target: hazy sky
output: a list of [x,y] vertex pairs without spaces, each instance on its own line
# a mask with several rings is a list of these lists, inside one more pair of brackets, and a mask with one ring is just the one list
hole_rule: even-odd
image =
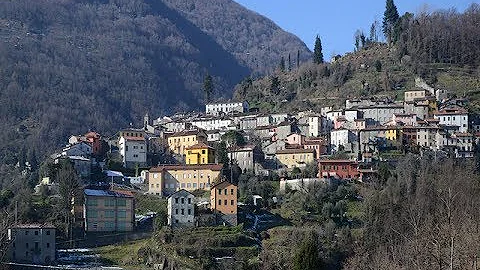
[[[368,38],[370,26],[373,21],[377,20],[381,23],[385,6],[385,0],[336,0],[332,1],[318,0],[234,0],[242,5],[263,15],[272,20],[283,29],[296,35],[303,40],[312,51],[315,37],[318,33],[322,41],[324,58],[327,59],[336,54],[341,54],[353,50],[354,46],[354,34],[357,29],[363,30]],[[406,11],[415,13],[423,9],[432,10],[454,8],[458,11],[463,11],[472,3],[479,3],[480,1],[470,0],[426,0],[422,1],[412,0],[396,0],[395,3],[400,15],[403,15]]]

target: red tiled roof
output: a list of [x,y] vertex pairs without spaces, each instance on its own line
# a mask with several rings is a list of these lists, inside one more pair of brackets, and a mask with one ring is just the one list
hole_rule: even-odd
[[319,163],[357,163],[356,161],[350,160],[331,160],[325,159],[327,160],[320,160]]
[[157,167],[154,167],[149,170],[149,172],[161,172],[165,170],[207,170],[218,171],[222,170],[223,166],[223,164],[207,164],[187,165],[178,164],[174,165],[170,164],[164,164],[166,165],[161,165]]
[[185,148],[186,150],[201,149],[212,149],[214,148],[202,142],[201,142],[199,143],[198,143],[189,147]]
[[315,153],[315,150],[313,149],[294,148],[293,148],[291,149],[278,150],[276,153],[277,154],[288,154],[305,153]]

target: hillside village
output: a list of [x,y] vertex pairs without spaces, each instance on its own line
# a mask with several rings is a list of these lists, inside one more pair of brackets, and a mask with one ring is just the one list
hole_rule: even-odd
[[[257,176],[262,179],[277,183],[276,189],[305,191],[307,186],[320,183],[324,184],[375,181],[383,164],[394,165],[398,159],[408,153],[420,154],[433,153],[437,156],[465,159],[473,158],[480,135],[480,122],[478,116],[469,113],[467,100],[451,98],[448,91],[423,86],[406,91],[402,101],[371,98],[347,99],[343,108],[326,107],[319,111],[261,113],[246,102],[233,101],[206,104],[204,113],[194,112],[150,119],[147,113],[143,120],[143,127],[122,129],[110,138],[92,131],[82,135],[72,135],[64,148],[57,151],[45,162],[53,166],[67,162],[73,166],[79,182],[72,195],[71,211],[74,217],[71,223],[70,240],[59,245],[89,245],[87,241],[72,242],[73,238],[82,239],[119,232],[151,231],[157,211],[139,212],[138,195],[166,201],[166,219],[160,222],[173,230],[217,226],[235,226],[243,224],[244,228],[258,232],[276,226],[276,221],[264,228],[259,228],[260,216],[254,214],[261,209],[268,210],[283,204],[274,191],[257,194],[249,182],[240,187],[241,175]],[[56,230],[53,224],[19,224],[10,228],[10,261],[21,263],[51,264],[57,261],[55,237],[46,237]],[[52,175],[46,174],[36,188],[36,193],[59,194],[61,188]],[[36,243],[32,253],[29,247],[29,242]],[[109,243],[118,241],[112,238]],[[42,250],[39,245],[48,247]]]

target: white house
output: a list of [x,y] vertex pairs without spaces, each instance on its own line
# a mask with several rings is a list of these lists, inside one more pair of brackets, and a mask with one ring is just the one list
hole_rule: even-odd
[[447,108],[434,113],[434,118],[440,120],[439,124],[441,125],[452,126],[458,127],[458,131],[461,132],[467,132],[468,130],[468,113],[465,109],[461,108]]
[[217,115],[233,113],[233,112],[244,113],[248,112],[249,108],[248,103],[246,102],[225,102],[223,103],[212,103],[206,104],[206,114],[209,115]]
[[339,151],[341,146],[343,147],[345,151],[351,151],[353,150],[351,146],[351,144],[355,142],[356,137],[354,133],[347,129],[345,129],[341,128],[341,129],[332,130],[330,133],[330,137],[331,147],[332,151]]
[[62,153],[60,154],[63,156],[75,156],[90,157],[92,153],[92,146],[84,142],[80,142],[75,144],[66,147],[62,149]]
[[182,189],[168,196],[168,206],[167,215],[168,225],[173,228],[186,227],[194,227],[195,225],[194,220],[195,216],[194,209],[194,200],[195,196],[189,192],[183,189]]
[[136,165],[141,166],[145,166],[147,161],[147,144],[142,132],[134,130],[124,131],[120,132],[120,136],[118,144],[120,154],[122,158],[123,165],[128,168],[134,168]]
[[223,129],[224,130],[228,128],[229,126],[233,124],[233,120],[229,118],[225,117],[200,117],[190,121],[192,125],[207,131],[212,130],[219,130]]
[[308,118],[307,122],[308,126],[308,136],[315,137],[316,137],[320,136],[323,130],[322,129],[322,116],[318,115],[309,115]]

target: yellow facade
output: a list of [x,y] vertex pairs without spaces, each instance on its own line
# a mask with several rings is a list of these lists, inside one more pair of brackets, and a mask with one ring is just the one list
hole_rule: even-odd
[[183,132],[175,133],[168,138],[168,142],[169,148],[173,153],[180,155],[185,155],[185,149],[201,142],[205,142],[206,140],[206,136],[203,136],[202,132],[194,131],[195,132],[189,131],[187,131]]
[[307,164],[313,162],[315,159],[315,151],[312,149],[287,149],[283,150],[277,151],[276,156],[277,160],[284,166],[290,169],[296,167],[303,167]]
[[392,141],[396,141],[398,137],[397,138],[397,133],[398,133],[400,132],[396,129],[388,129],[390,130],[386,130],[385,134],[385,138],[388,140]]
[[185,160],[187,165],[208,164],[216,163],[215,162],[215,152],[213,148],[203,143],[201,143],[196,145],[186,148],[186,158]]
[[150,169],[148,176],[149,193],[163,196],[167,196],[181,189],[184,189],[190,192],[196,190],[210,190],[211,185],[218,180],[223,166],[222,164],[210,164],[206,165],[167,165]]

